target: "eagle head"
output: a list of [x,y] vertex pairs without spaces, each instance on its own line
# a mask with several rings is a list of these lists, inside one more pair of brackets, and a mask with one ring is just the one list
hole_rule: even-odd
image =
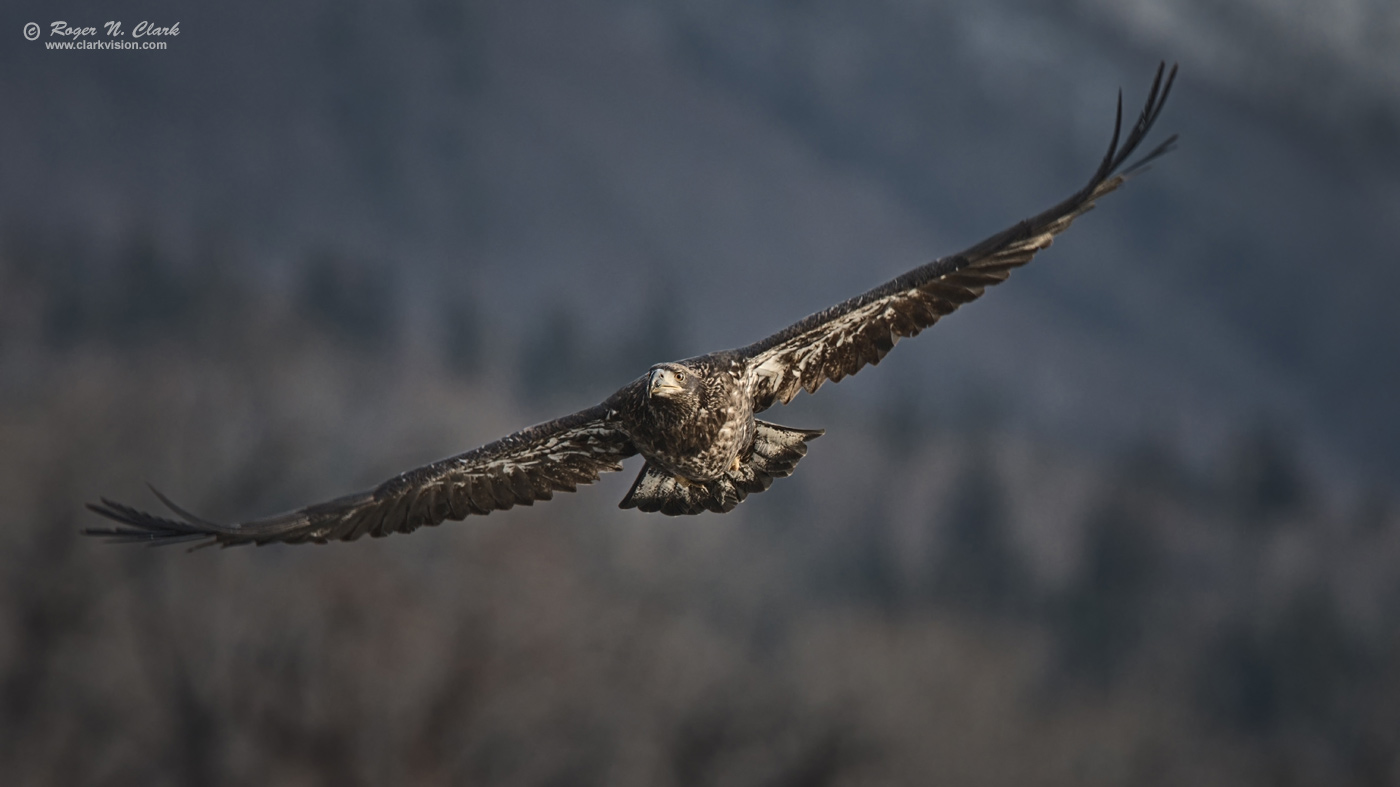
[[698,372],[679,363],[662,363],[651,368],[648,384],[648,396],[669,399],[678,399],[692,397],[697,394],[700,386],[700,376]]

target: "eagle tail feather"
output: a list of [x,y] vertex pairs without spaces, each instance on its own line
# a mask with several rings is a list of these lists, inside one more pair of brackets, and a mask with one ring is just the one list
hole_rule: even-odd
[[741,459],[736,469],[710,481],[692,481],[681,478],[649,462],[644,465],[626,496],[619,504],[620,509],[636,508],[644,512],[658,512],[671,516],[698,514],[706,510],[718,513],[728,513],[750,494],[767,491],[774,479],[790,475],[807,451],[806,442],[821,436],[824,431],[791,428],[756,420],[755,439],[749,451]]

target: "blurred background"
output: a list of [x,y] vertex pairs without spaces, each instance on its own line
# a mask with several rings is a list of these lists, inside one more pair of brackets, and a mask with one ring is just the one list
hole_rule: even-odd
[[[0,10],[0,764],[7,784],[863,785],[868,784],[1400,784],[1400,433],[1396,231],[1400,224],[1400,6],[1390,0],[993,0],[480,2],[473,0],[188,4],[20,0]],[[656,362],[744,344],[1051,205],[1084,182],[1109,141],[1116,90],[1135,114],[1159,60],[1180,61],[1182,74],[1154,139],[1181,132],[1181,148],[1074,226],[1025,270],[856,378],[769,414],[778,423],[827,429],[795,475],[727,515],[672,519],[616,509],[639,464],[551,503],[376,542],[195,552],[110,546],[77,535],[98,495],[154,507],[147,481],[211,519],[248,519],[368,487],[400,471],[594,403]],[[180,24],[166,51],[50,51],[20,35],[26,22]]]

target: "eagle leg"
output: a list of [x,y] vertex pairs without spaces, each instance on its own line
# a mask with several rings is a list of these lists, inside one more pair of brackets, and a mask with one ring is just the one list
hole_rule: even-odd
[[712,480],[698,481],[681,478],[648,462],[644,465],[619,508],[636,508],[644,512],[659,512],[670,516],[698,514],[706,510],[723,514],[733,509],[750,494],[765,491],[771,486],[773,479],[790,475],[807,451],[806,442],[822,435],[824,431],[796,429],[756,420],[754,443],[735,460],[735,464],[724,475]]

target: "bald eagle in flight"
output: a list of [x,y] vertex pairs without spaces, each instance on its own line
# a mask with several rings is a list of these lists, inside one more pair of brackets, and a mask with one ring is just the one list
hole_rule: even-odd
[[1120,146],[1122,94],[1108,151],[1086,185],[1062,202],[961,252],[935,260],[750,345],[656,366],[594,407],[526,429],[473,450],[404,473],[372,489],[270,517],[227,526],[195,516],[152,489],[179,519],[162,518],[106,499],[87,508],[119,524],[82,532],[119,541],[158,544],[193,541],[224,545],[350,541],[365,535],[379,537],[543,500],[597,480],[601,472],[622,470],[622,460],[640,453],[646,461],[620,506],[672,515],[730,511],[752,493],[766,491],[774,479],[790,475],[820,430],[795,429],[758,420],[754,415],[792,400],[802,388],[812,394],[827,380],[835,382],[881,360],[900,338],[913,336],[1008,277],[1109,193],[1174,145],[1175,135],[1131,165],[1124,166],[1159,116],[1176,75],[1175,65],[1164,77],[1164,63],[1158,69],[1144,108]]

